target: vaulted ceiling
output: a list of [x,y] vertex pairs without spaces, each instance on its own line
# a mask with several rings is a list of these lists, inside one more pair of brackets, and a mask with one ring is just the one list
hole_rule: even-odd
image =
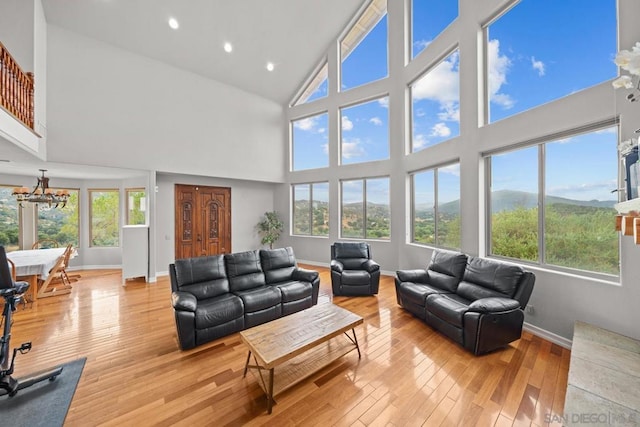
[[[364,0],[42,0],[46,18],[48,23],[110,44],[261,96],[282,104],[289,102],[301,84],[313,70],[327,49],[363,4]],[[177,30],[171,29],[167,23],[172,16],[180,24]],[[228,54],[223,48],[225,42],[232,43],[233,51]],[[271,72],[267,71],[266,62],[272,62],[276,68]]]

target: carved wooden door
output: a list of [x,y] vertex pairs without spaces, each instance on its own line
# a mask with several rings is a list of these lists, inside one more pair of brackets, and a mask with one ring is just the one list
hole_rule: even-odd
[[175,259],[231,253],[231,189],[224,187],[213,187],[175,184]]

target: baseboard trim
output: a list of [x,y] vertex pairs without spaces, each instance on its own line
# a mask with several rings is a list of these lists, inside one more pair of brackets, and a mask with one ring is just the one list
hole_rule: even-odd
[[572,340],[563,337],[551,332],[529,323],[525,322],[523,326],[524,330],[558,345],[570,350],[572,345]]

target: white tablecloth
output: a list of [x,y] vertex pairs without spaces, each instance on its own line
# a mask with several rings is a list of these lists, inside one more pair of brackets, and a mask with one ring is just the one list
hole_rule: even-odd
[[35,275],[39,275],[42,280],[46,279],[50,271],[55,265],[57,261],[64,253],[66,248],[52,248],[50,249],[20,250],[7,253],[7,258],[14,262],[17,276]]

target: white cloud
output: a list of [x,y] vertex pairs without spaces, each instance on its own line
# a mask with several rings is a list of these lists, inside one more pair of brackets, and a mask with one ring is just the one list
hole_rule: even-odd
[[386,108],[390,107],[389,106],[389,98],[387,97],[382,98],[378,99],[378,103],[381,107]]
[[353,122],[349,120],[350,119],[346,116],[342,116],[342,130],[345,131],[349,131],[353,129]]
[[505,55],[500,55],[499,47],[500,41],[496,39],[488,41],[488,88],[491,101],[501,106],[506,109],[512,108],[515,102],[508,94],[500,93],[501,88],[506,82],[506,76],[511,65],[511,60]]
[[356,157],[361,157],[366,154],[364,149],[361,145],[361,141],[357,137],[352,139],[343,139],[341,148],[342,152],[342,157],[348,159]]
[[449,166],[439,168],[439,172],[450,174],[456,176],[460,177],[460,165],[461,164],[457,163],[456,164],[448,165]]
[[328,154],[329,152],[329,144],[327,143],[323,144],[322,145],[322,149],[324,153],[324,154]]
[[383,124],[382,120],[378,117],[373,117],[368,121],[371,123],[377,126],[381,126]]
[[441,110],[439,116],[439,120],[459,121],[459,79],[458,62],[459,56],[457,52],[448,58],[440,63],[414,84],[412,88],[412,97],[414,102],[426,99],[437,102]]
[[413,43],[414,48],[414,52],[419,52],[426,48],[426,47],[432,43],[432,40],[418,40]]
[[413,136],[412,142],[413,148],[412,146],[413,151],[416,151],[421,149],[425,147],[429,144],[429,141],[424,134],[417,134]]
[[304,119],[298,120],[294,122],[294,127],[305,131],[313,130],[316,124],[316,117],[309,117]]
[[451,130],[446,124],[441,122],[434,125],[431,130],[430,136],[445,137],[447,137],[451,135]]
[[533,69],[537,71],[540,77],[545,75],[545,64],[541,61],[537,60],[532,55],[531,60],[531,61]]
[[326,129],[324,128],[318,128],[317,131],[317,133],[321,134],[326,132]]

